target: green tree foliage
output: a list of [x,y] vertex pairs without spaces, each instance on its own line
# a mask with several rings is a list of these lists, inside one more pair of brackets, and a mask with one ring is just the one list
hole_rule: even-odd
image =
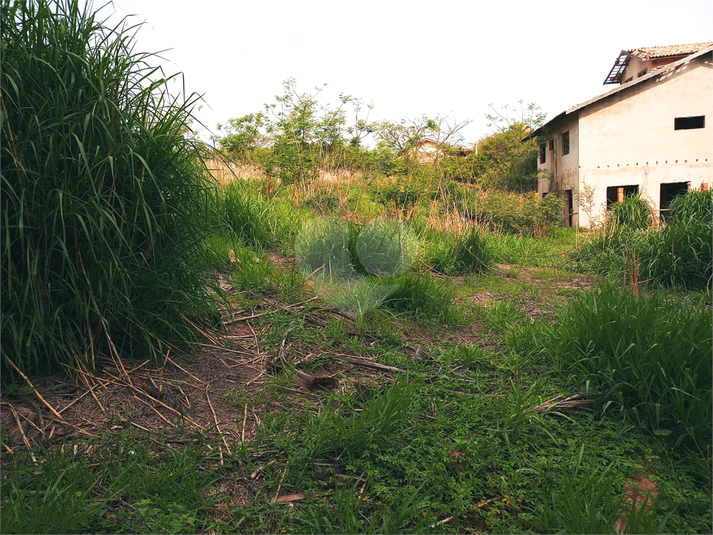
[[[298,186],[316,177],[319,169],[332,170],[347,167],[353,170],[378,169],[381,173],[391,167],[392,155],[380,148],[373,150],[362,147],[363,139],[374,130],[368,122],[368,113],[373,108],[359,99],[340,93],[338,106],[333,108],[328,104],[321,104],[318,98],[323,88],[317,88],[312,92],[299,92],[295,79],[287,79],[283,85],[283,94],[276,96],[274,102],[266,104],[263,111],[232,119],[225,125],[218,125],[223,135],[218,138],[221,148],[233,160],[256,165],[269,176],[279,177],[282,182],[293,184],[296,196]],[[349,122],[347,114],[350,107],[353,114],[353,122]]]
[[494,129],[493,133],[479,142],[477,159],[481,160],[482,170],[478,178],[484,188],[496,188],[522,192],[536,190],[538,173],[537,168],[537,143],[535,139],[522,140],[527,135],[526,126],[535,129],[545,123],[545,115],[536,104],[532,103],[526,105],[520,100],[518,110],[511,110],[507,105],[498,109],[491,104],[492,113],[485,115],[490,122],[488,126]]
[[195,99],[180,103],[166,92],[166,79],[148,65],[151,55],[133,53],[133,28],[106,26],[80,0],[2,2],[2,141],[0,150],[2,195],[2,354],[29,375],[80,363],[91,368],[94,355],[107,349],[117,355],[140,349],[142,355],[158,356],[170,344],[193,337],[193,331],[182,316],[208,310],[201,219],[204,214],[205,177],[194,140],[184,135]]

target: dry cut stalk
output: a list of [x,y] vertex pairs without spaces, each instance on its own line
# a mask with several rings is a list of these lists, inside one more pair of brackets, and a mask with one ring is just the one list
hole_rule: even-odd
[[167,354],[166,359],[167,361],[172,363],[172,364],[191,377],[197,381],[201,383],[205,383],[206,382],[196,377],[192,374],[184,369],[176,363],[171,359],[170,359]]
[[[183,418],[201,430],[205,430],[205,428],[191,419],[186,416],[181,414],[180,412],[165,404],[151,396],[147,393],[136,387],[132,384],[127,384],[131,389],[139,393],[144,395],[170,411]],[[107,372],[109,376],[117,380],[120,379],[112,375]]]
[[10,403],[8,405],[13,415],[16,422],[24,443],[30,452],[30,455],[34,463],[37,464],[37,460],[33,455],[29,441],[26,436],[23,428],[16,411],[14,407]]
[[402,373],[406,373],[406,370],[365,360],[358,358],[345,355],[335,355],[340,359],[344,360],[348,362],[366,367]]
[[281,487],[288,469],[289,467],[289,459],[286,464],[286,466],[282,474],[275,496],[271,499],[271,503],[275,503],[277,501]]
[[241,442],[245,442],[245,431],[246,427],[247,415],[248,404],[246,403],[245,402],[244,413],[244,419],[243,423],[242,430]]
[[174,423],[170,421],[161,414],[157,409],[135,395],[134,394],[134,398],[146,405],[154,411],[160,418],[173,427],[178,427]]
[[[220,429],[217,417],[213,406],[210,399],[208,391],[209,385],[206,385],[206,397],[210,408],[213,415],[214,421],[216,428],[221,435],[222,440],[226,448],[228,455],[232,456],[230,448],[228,445],[224,435],[222,435],[222,431]],[[221,465],[222,463],[222,457],[221,459]]]
[[8,362],[21,376],[25,381],[33,390],[33,391],[43,404],[48,407],[51,412],[63,423],[66,423],[60,414],[45,400],[30,381],[25,375],[14,363],[7,355],[3,355]]

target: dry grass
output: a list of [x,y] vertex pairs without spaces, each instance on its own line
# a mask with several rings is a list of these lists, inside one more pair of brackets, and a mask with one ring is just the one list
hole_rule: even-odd
[[217,159],[210,159],[205,161],[207,171],[222,187],[235,180],[241,180],[264,179],[264,173],[256,166],[248,164],[239,164],[232,162],[228,162]]

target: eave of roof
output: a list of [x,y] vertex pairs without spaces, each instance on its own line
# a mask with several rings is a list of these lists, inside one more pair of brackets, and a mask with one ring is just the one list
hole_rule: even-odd
[[686,57],[657,69],[652,71],[641,77],[613,89],[589,100],[568,109],[556,116],[545,124],[532,132],[523,139],[526,140],[540,135],[551,125],[566,116],[581,110],[593,104],[622,91],[625,91],[646,81],[663,75],[673,71],[682,66],[702,56],[713,52],[713,45]]

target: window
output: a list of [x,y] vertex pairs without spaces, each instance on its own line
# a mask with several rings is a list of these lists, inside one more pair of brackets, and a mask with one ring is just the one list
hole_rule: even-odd
[[568,131],[562,134],[562,155],[566,155],[570,153],[569,133]]
[[691,117],[679,117],[675,118],[674,125],[674,130],[696,129],[700,129],[705,127],[705,116],[693,116]]
[[554,151],[554,141],[555,140],[551,139],[549,141],[549,149],[550,151]]
[[540,163],[542,164],[546,163],[546,146],[544,143],[540,145]]
[[611,210],[611,205],[618,202],[620,193],[622,198],[626,196],[639,195],[639,185],[628,185],[626,186],[617,186],[607,187],[606,191],[607,199],[607,210]]
[[689,182],[680,182],[678,183],[662,183],[660,186],[660,216],[665,220],[671,219],[670,214],[670,205],[676,197],[684,195],[689,191]]
[[641,77],[645,75],[647,73],[647,69],[644,69],[638,73],[637,77]]

